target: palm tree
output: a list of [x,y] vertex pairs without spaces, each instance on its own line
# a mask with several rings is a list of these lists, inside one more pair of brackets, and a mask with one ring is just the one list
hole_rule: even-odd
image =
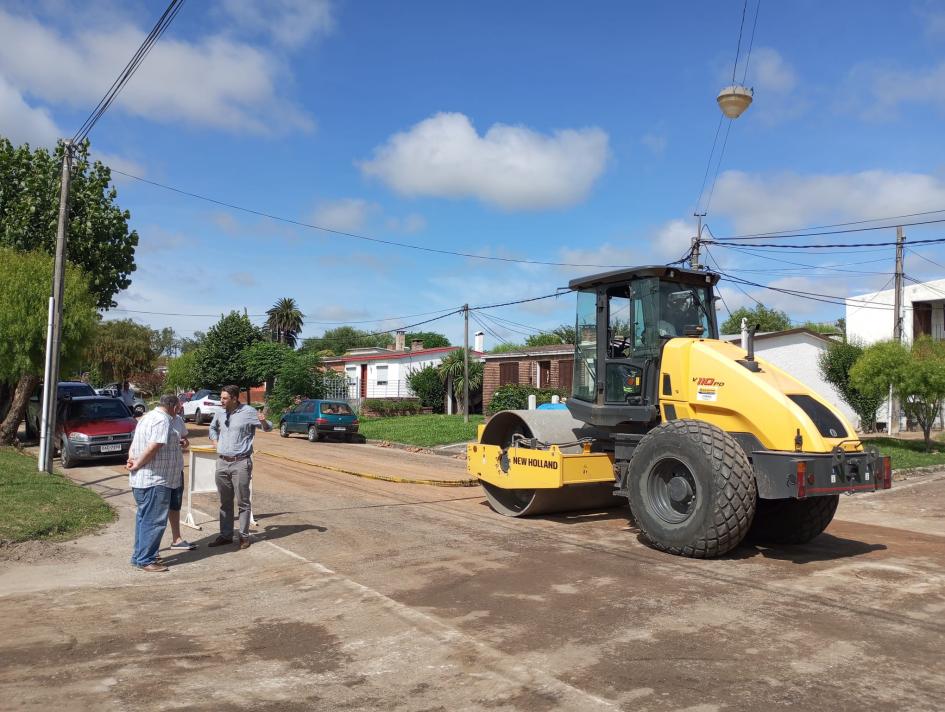
[[264,326],[271,334],[273,340],[294,348],[299,334],[304,324],[304,317],[293,298],[281,298],[266,312],[267,320]]
[[[438,366],[438,371],[441,381],[447,384],[447,393],[452,388],[453,394],[462,408],[464,393],[464,349],[460,348],[448,354]],[[471,395],[482,387],[483,379],[483,362],[470,359],[469,364],[469,391]]]

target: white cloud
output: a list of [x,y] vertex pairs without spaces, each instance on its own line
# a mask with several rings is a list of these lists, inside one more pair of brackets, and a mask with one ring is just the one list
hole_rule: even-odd
[[167,251],[182,250],[188,245],[192,246],[193,242],[180,232],[170,232],[156,226],[147,226],[139,230],[139,242],[136,254],[150,254]]
[[[211,35],[193,43],[166,36],[156,43],[145,62],[120,94],[114,108],[155,121],[183,121],[239,132],[271,133],[286,130],[310,130],[314,123],[301,109],[278,94],[287,68],[269,51],[219,35]],[[114,27],[79,30],[65,35],[35,19],[0,10],[0,70],[7,81],[38,100],[80,109],[91,108],[105,92],[120,67],[124,66],[145,36],[144,31],[125,21],[117,21]]]
[[898,109],[905,104],[928,105],[945,112],[945,61],[931,67],[906,69],[894,66],[863,63],[852,68],[836,103],[840,109],[856,113],[862,118],[877,121],[887,121],[897,118]]
[[243,271],[239,271],[231,274],[230,277],[230,281],[240,286],[244,286],[248,287],[255,286],[257,282],[253,275],[251,273]]
[[405,195],[456,198],[471,197],[508,210],[532,210],[566,207],[583,201],[604,169],[609,154],[607,133],[597,128],[560,130],[549,136],[538,133],[526,127],[495,124],[482,136],[478,135],[469,118],[459,113],[439,113],[392,137],[375,151],[373,159],[359,164],[364,174],[377,177],[394,190]]
[[772,175],[750,174],[738,171],[726,171],[719,178],[713,201],[713,213],[729,216],[737,233],[751,233],[799,228],[812,223],[875,218],[941,208],[945,203],[945,182],[932,176],[916,173],[895,173],[878,170],[871,170],[852,174],[802,175],[787,173]]
[[297,48],[306,43],[313,35],[330,33],[335,26],[332,4],[327,0],[253,0],[221,0],[221,10],[236,26],[240,31],[257,34],[267,34],[278,44],[291,48]]
[[13,86],[0,73],[0,134],[6,137],[15,145],[26,143],[37,145],[53,146],[61,133],[46,108],[29,106],[18,90]]
[[316,208],[312,216],[313,223],[321,227],[344,232],[356,232],[362,230],[370,214],[379,210],[379,206],[362,199],[346,198],[334,201],[320,203]]
[[414,234],[425,229],[427,225],[426,219],[421,215],[417,213],[411,213],[401,218],[395,217],[389,217],[386,221],[387,228],[394,231],[410,234]]
[[934,39],[945,37],[945,12],[939,3],[932,0],[925,0],[924,2],[916,3],[913,7],[914,12],[922,21],[924,31],[927,36]]
[[642,137],[641,142],[646,147],[655,155],[660,156],[664,153],[668,143],[667,139],[664,135],[656,133],[647,133]]
[[754,50],[751,57],[750,73],[751,83],[757,88],[767,92],[788,93],[794,89],[798,80],[793,69],[775,49],[760,47]]

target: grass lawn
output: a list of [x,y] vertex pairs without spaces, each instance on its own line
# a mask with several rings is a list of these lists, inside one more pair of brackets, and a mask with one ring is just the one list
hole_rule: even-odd
[[483,415],[470,415],[468,424],[464,423],[462,415],[415,415],[361,420],[359,432],[366,438],[376,440],[383,440],[425,447],[475,440],[477,425],[483,422]]
[[864,445],[872,445],[877,447],[883,454],[891,456],[893,469],[898,469],[945,464],[945,443],[941,439],[941,434],[937,438],[933,433],[932,451],[926,453],[923,440],[903,440],[885,437],[873,437],[863,438]]
[[116,513],[98,494],[80,487],[58,474],[50,475],[37,472],[35,458],[24,455],[11,448],[0,448],[0,539],[15,542],[37,539],[69,539],[92,531],[116,519]]

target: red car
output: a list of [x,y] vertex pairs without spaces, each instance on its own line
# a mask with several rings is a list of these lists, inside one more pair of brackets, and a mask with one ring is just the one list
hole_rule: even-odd
[[121,400],[105,396],[82,396],[61,401],[57,421],[57,445],[60,453],[61,465],[65,468],[70,468],[83,461],[115,456],[127,456],[137,422]]

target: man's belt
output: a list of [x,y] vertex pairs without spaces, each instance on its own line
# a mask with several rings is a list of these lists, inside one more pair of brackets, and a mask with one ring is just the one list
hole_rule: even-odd
[[218,455],[218,458],[226,462],[230,463],[240,461],[251,457],[252,453],[245,453],[245,454],[234,456]]

